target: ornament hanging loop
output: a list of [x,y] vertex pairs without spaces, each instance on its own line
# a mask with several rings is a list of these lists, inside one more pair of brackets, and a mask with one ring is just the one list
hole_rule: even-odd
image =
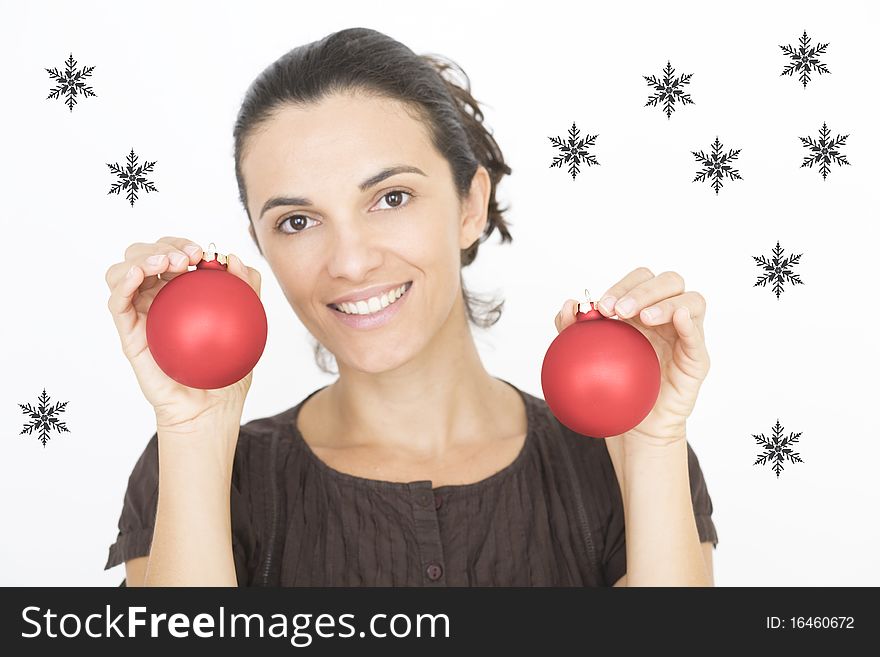
[[578,311],[581,313],[586,313],[593,309],[592,304],[591,297],[588,289],[585,287],[585,296],[587,300],[587,303],[580,302],[578,305]]
[[217,253],[215,245],[212,241],[207,250],[206,249],[203,256],[203,260],[210,261],[215,261],[223,265],[227,265],[227,255],[225,254]]

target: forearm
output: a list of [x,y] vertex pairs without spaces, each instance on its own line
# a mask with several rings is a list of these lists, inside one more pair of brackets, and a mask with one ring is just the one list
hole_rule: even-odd
[[627,586],[711,586],[702,552],[691,499],[688,466],[687,444],[683,435],[680,440],[664,445],[659,442],[651,443],[625,442],[624,487],[622,492],[624,500],[627,566]]
[[230,422],[205,425],[192,433],[181,434],[158,431],[159,459],[159,492],[153,539],[144,586],[236,586],[237,582],[232,551],[230,505],[231,474],[238,428],[236,423],[233,436]]

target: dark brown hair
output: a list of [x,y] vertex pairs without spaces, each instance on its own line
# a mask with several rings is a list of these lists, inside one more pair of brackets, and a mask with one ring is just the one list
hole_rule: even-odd
[[[502,243],[513,241],[503,214],[508,208],[500,208],[496,200],[497,184],[511,171],[493,137],[483,124],[483,115],[476,100],[471,95],[469,78],[456,63],[437,55],[417,55],[403,44],[380,32],[366,28],[349,28],[330,34],[322,39],[294,48],[267,67],[251,84],[244,97],[233,131],[235,168],[240,200],[248,215],[251,235],[262,255],[247,204],[247,193],[241,171],[241,162],[247,138],[284,106],[317,102],[335,92],[358,91],[403,102],[428,126],[433,145],[450,164],[459,200],[467,195],[478,166],[483,165],[490,175],[491,183],[487,224],[481,237],[461,253],[461,267],[474,262],[480,245],[498,228]],[[505,301],[482,300],[468,292],[460,273],[461,286],[469,320],[479,327],[486,328],[497,323]],[[324,361],[323,347],[316,339],[314,347],[316,362],[322,371],[333,374]],[[461,73],[463,85],[450,78],[449,71]],[[488,309],[483,313],[476,310],[478,305]]]

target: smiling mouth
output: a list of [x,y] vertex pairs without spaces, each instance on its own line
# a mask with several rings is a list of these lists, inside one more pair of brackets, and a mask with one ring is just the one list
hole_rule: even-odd
[[[382,305],[381,299],[379,302],[381,306],[377,309],[373,309],[368,306],[365,312],[362,302],[366,304],[367,300],[361,300],[357,302],[346,302],[347,310],[342,309],[338,304],[327,304],[327,307],[342,314],[353,316],[368,316],[381,313],[388,308],[398,302],[406,295],[412,286],[413,281],[409,281],[404,284],[402,293],[389,303]],[[357,310],[357,312],[352,312],[352,310]]]

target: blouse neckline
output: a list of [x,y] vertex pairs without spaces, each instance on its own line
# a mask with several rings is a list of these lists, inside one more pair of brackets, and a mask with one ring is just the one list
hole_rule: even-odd
[[[326,463],[315,453],[305,440],[297,426],[297,418],[300,410],[307,400],[328,386],[322,386],[311,393],[298,404],[293,410],[291,421],[294,440],[312,463],[321,471],[336,480],[366,487],[392,489],[407,489],[418,484],[432,485],[431,480],[419,480],[407,482],[390,481],[366,478],[337,470]],[[462,484],[448,484],[431,489],[436,492],[462,492],[478,490],[496,483],[521,469],[533,447],[535,440],[536,421],[533,407],[530,400],[524,392],[506,380],[496,377],[500,381],[514,388],[524,403],[527,421],[527,429],[524,443],[514,460],[500,470],[479,481]]]

